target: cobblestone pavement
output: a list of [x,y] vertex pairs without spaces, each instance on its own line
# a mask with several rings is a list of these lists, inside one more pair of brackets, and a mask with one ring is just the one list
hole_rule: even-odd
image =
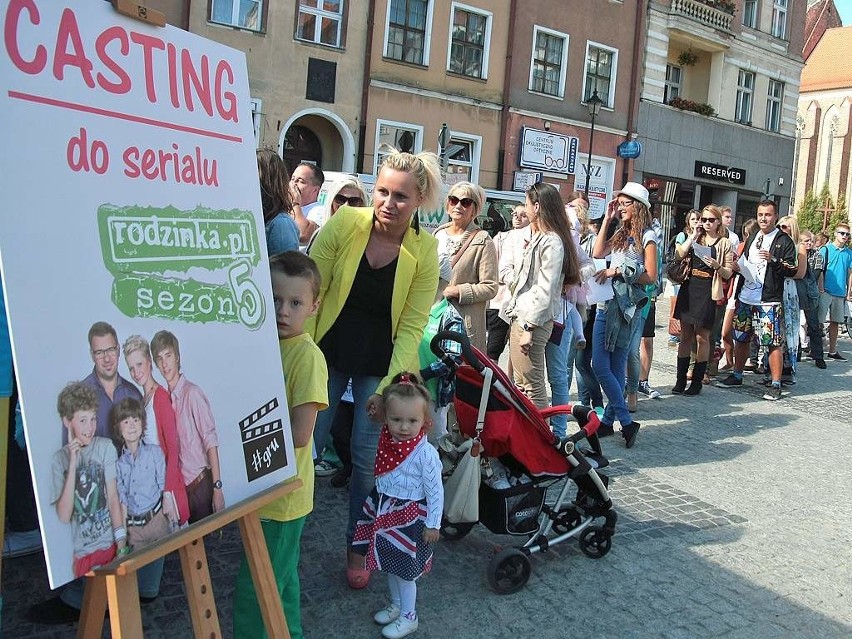
[[[610,460],[610,486],[619,521],[611,552],[601,560],[586,558],[573,540],[553,547],[545,554],[533,556],[533,575],[524,590],[504,597],[489,590],[485,570],[495,549],[521,543],[521,539],[495,535],[478,526],[463,540],[438,544],[433,574],[419,581],[420,637],[454,638],[711,637],[749,638],[852,637],[852,509],[850,505],[852,466],[848,462],[852,428],[852,362],[830,362],[824,372],[805,360],[790,395],[775,403],[759,399],[763,388],[747,376],[743,389],[708,388],[696,398],[673,397],[667,392],[674,379],[674,351],[667,347],[663,327],[659,327],[651,383],[664,393],[660,400],[640,399],[637,416],[643,425],[634,448],[626,450],[618,436],[603,441]],[[385,581],[378,575],[364,591],[349,591],[343,578],[343,533],[346,515],[345,490],[330,488],[327,480],[317,480],[317,510],[306,526],[303,542],[303,623],[307,637],[379,638],[370,612],[385,605]],[[49,595],[41,557],[8,560],[3,569],[3,637],[74,638],[75,627],[35,627],[22,620],[26,606]],[[175,639],[192,636],[176,555],[168,557],[161,597],[142,608],[146,637]],[[231,637],[229,600],[242,549],[235,527],[206,541],[224,637]],[[852,342],[844,335],[839,347],[852,357]],[[667,305],[662,304],[657,317],[667,318]]]

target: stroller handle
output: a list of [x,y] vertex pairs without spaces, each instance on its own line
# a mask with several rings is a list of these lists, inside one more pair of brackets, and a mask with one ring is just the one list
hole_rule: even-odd
[[480,373],[485,369],[485,365],[482,363],[472,347],[468,338],[465,334],[454,331],[439,331],[432,339],[430,343],[430,349],[438,358],[443,360],[447,355],[440,344],[443,341],[453,341],[460,344],[463,357],[468,364]]

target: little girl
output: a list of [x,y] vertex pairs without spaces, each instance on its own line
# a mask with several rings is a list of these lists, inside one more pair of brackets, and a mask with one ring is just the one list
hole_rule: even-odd
[[430,411],[430,393],[412,373],[400,373],[383,392],[384,421],[377,450],[375,466],[376,486],[366,500],[361,518],[357,523],[352,546],[354,551],[366,555],[366,570],[387,572],[391,604],[374,614],[374,621],[383,626],[382,635],[387,639],[397,639],[415,632],[419,626],[416,611],[416,579],[431,569],[433,552],[430,545],[438,541],[443,507],[443,486],[441,480],[441,463],[436,450],[428,442],[425,435]]

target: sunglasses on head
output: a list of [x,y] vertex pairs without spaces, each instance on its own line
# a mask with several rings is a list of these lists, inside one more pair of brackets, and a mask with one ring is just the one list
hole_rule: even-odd
[[363,206],[364,203],[362,197],[359,195],[348,197],[341,194],[337,194],[334,198],[335,203],[339,205],[347,204],[349,206],[358,207]]
[[459,198],[455,196],[448,196],[448,202],[453,206],[457,206],[460,202],[463,208],[469,208],[473,204],[474,200],[467,197]]

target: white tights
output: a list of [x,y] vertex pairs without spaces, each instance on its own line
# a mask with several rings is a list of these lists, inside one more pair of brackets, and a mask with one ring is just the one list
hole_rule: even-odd
[[416,618],[416,600],[417,588],[416,581],[405,580],[393,574],[388,574],[388,582],[391,598],[391,602],[399,607],[402,615],[412,618]]

